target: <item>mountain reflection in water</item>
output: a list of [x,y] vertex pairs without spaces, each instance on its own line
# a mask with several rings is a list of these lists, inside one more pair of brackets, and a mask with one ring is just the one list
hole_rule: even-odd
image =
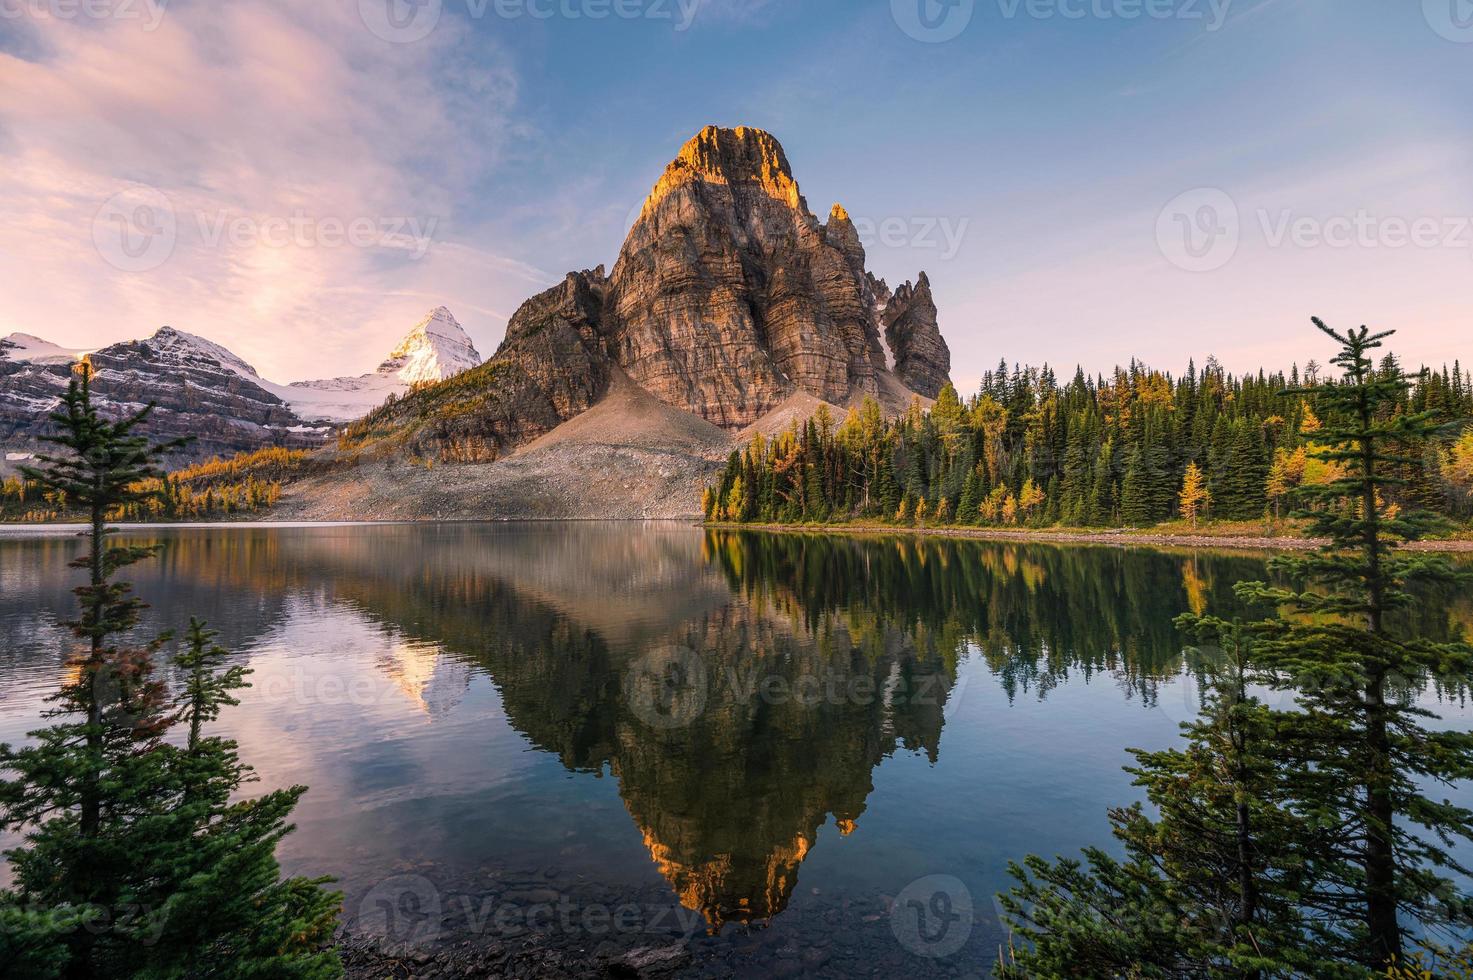
[[[164,553],[132,574],[151,624],[175,626],[202,615],[255,671],[254,687],[228,724],[267,785],[304,782],[312,786],[282,855],[290,867],[338,875],[353,902],[387,875],[416,869],[451,891],[491,867],[599,884],[608,898],[650,886],[651,870],[708,928],[774,922],[792,904],[867,891],[889,897],[918,877],[943,871],[968,881],[985,925],[974,938],[981,951],[1001,938],[989,902],[1007,858],[1106,843],[1103,806],[1135,798],[1120,765],[1126,745],[1166,745],[1194,707],[1172,618],[1186,610],[1233,613],[1232,582],[1265,574],[1262,557],[914,539],[705,531],[675,525],[565,524],[170,530],[126,539],[164,541]],[[64,660],[74,537],[0,538],[0,740],[14,740],[34,725]],[[1449,594],[1430,604],[1415,628],[1442,637],[1473,620],[1468,597]]]

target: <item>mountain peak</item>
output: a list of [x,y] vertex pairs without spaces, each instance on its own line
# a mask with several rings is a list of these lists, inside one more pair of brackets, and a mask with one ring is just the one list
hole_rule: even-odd
[[[890,350],[882,299],[866,269],[865,247],[846,207],[835,203],[825,224],[809,211],[780,142],[761,129],[706,127],[686,143],[665,171],[630,230],[607,284],[589,284],[604,310],[570,315],[570,321],[593,321],[608,337],[595,337],[634,381],[665,401],[729,429],[750,425],[798,393],[842,406],[866,396],[898,402],[909,377],[916,393],[934,398],[935,379],[949,374],[949,354],[938,332],[924,282],[897,322],[906,351]],[[544,329],[540,319],[527,319],[527,329]]]
[[684,144],[677,156],[667,167],[646,201],[643,210],[646,214],[675,189],[693,182],[702,182],[732,186],[754,186],[794,209],[806,208],[782,146],[775,137],[761,129],[740,126],[733,129],[707,126]]
[[442,305],[431,310],[400,342],[378,369],[377,374],[394,376],[409,385],[442,380],[481,363],[481,357],[468,336],[448,308]]
[[164,324],[146,341],[149,345],[164,351],[199,354],[216,361],[225,369],[242,377],[257,381],[259,377],[255,368],[224,346],[197,335]]

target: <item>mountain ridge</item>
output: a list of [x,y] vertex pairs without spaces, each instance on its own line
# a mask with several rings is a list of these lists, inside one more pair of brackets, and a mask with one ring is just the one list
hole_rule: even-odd
[[64,392],[74,363],[85,358],[94,370],[93,386],[101,408],[122,413],[157,401],[152,425],[161,437],[193,436],[194,443],[181,458],[196,459],[272,446],[310,449],[323,443],[334,426],[362,415],[387,398],[479,363],[479,353],[448,309],[442,306],[432,310],[402,338],[376,372],[356,377],[280,384],[262,378],[254,367],[223,345],[167,324],[145,338],[122,341],[92,350],[66,348],[29,333],[16,332],[0,339],[0,445],[19,456],[38,447],[40,436],[50,430],[48,416]]

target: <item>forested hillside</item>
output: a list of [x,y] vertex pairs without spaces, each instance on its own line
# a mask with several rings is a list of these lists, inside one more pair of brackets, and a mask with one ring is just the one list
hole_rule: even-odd
[[[1087,377],[1082,370],[1062,384],[1049,368],[1008,368],[1005,362],[984,376],[980,390],[964,403],[948,384],[929,413],[916,404],[898,419],[887,420],[869,400],[841,421],[826,409],[770,439],[758,434],[742,451],[733,452],[719,483],[706,491],[703,508],[709,520],[739,522],[834,522],[859,519],[912,523],[1044,526],[1147,526],[1181,517],[1248,520],[1287,513],[1287,499],[1296,486],[1329,482],[1338,472],[1304,437],[1329,421],[1319,398],[1296,390],[1324,380],[1325,369],[1314,363],[1285,372],[1234,377],[1211,358],[1200,370],[1193,364],[1178,378],[1134,362],[1110,376]],[[1456,366],[1421,373],[1397,412],[1430,412],[1440,427],[1438,440],[1401,467],[1405,485],[1387,489],[1388,504],[1414,502],[1465,520],[1473,510],[1473,377]],[[1379,367],[1388,376],[1402,369],[1391,357]]]

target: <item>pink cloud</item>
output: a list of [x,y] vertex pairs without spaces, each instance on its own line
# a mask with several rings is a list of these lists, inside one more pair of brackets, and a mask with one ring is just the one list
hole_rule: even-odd
[[[23,330],[88,346],[147,333],[167,322],[229,345],[270,376],[291,378],[366,369],[427,307],[448,300],[451,288],[474,306],[507,307],[526,283],[467,274],[464,256],[423,245],[473,221],[459,213],[467,184],[493,166],[512,126],[518,79],[481,39],[474,65],[458,54],[467,40],[449,20],[421,44],[389,45],[363,29],[354,3],[296,4],[266,0],[241,0],[228,4],[170,6],[153,31],[136,22],[33,21],[41,53],[32,60],[0,52],[0,162],[8,176],[0,195],[0,332]],[[176,220],[172,252],[158,267],[135,273],[114,268],[94,244],[94,218],[112,195],[140,187],[164,194]],[[354,224],[378,230],[355,244],[341,243]],[[306,234],[271,235],[292,221]]]

